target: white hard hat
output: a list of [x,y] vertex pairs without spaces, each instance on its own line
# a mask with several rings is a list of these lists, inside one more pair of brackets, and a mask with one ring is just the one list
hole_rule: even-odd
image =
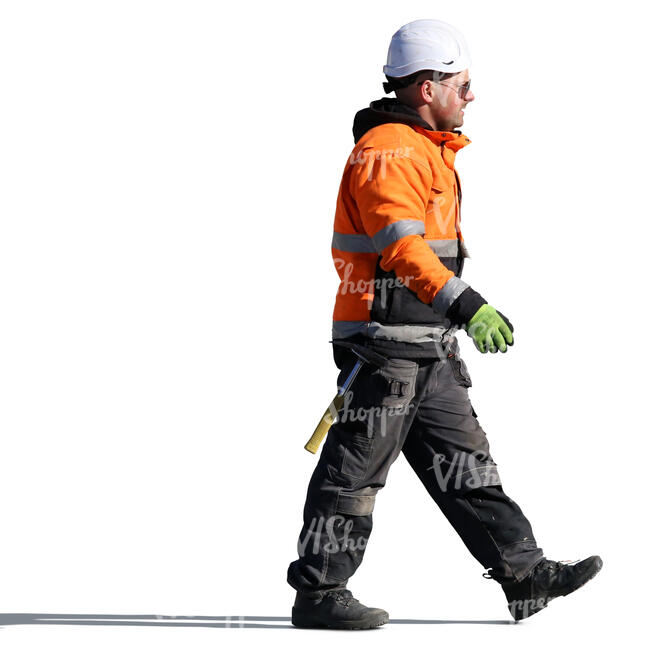
[[384,74],[390,77],[403,77],[421,70],[433,70],[454,73],[467,69],[471,64],[468,48],[463,35],[454,27],[442,21],[429,19],[414,21],[403,26],[393,35],[388,52],[387,63],[383,68]]

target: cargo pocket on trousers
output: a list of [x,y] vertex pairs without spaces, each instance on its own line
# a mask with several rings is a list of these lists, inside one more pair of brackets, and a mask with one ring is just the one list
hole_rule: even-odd
[[354,434],[348,439],[344,453],[341,468],[341,473],[354,478],[362,478],[367,471],[372,451],[373,440],[362,434]]
[[400,359],[390,359],[386,366],[377,369],[372,375],[370,385],[372,392],[371,404],[368,411],[367,430],[369,438],[378,435],[396,435],[401,427],[404,418],[409,412],[416,390],[417,375],[419,366],[415,361]]
[[418,364],[414,361],[398,359],[390,359],[383,368],[365,365],[355,380],[339,413],[338,429],[341,436],[341,442],[345,449],[342,460],[341,470],[343,474],[357,478],[366,474],[373,448],[373,440],[378,435],[384,436],[398,434],[405,416],[409,411],[409,406],[415,395]]
[[381,395],[381,406],[397,409],[403,409],[411,401],[415,394],[415,386],[418,368],[418,364],[413,361],[401,359],[390,359],[388,364],[384,367],[377,370],[376,382],[377,384],[377,396]]

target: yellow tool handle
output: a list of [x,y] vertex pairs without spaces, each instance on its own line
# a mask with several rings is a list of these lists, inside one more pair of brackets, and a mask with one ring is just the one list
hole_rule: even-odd
[[313,454],[315,454],[334,421],[335,415],[341,407],[344,400],[344,395],[337,395],[332,401],[322,417],[308,442],[306,444],[304,448]]

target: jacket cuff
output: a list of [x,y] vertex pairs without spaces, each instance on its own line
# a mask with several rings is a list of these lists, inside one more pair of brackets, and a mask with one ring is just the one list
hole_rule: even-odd
[[431,304],[435,310],[445,316],[451,306],[457,299],[470,285],[455,276],[451,276],[435,296]]
[[487,303],[485,299],[468,285],[466,289],[460,293],[450,306],[445,315],[454,325],[463,326],[467,324],[476,313],[481,306]]

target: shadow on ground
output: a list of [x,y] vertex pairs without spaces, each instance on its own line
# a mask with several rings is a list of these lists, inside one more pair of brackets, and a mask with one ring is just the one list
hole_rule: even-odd
[[[261,616],[192,616],[134,615],[57,614],[8,613],[0,615],[0,627],[12,625],[91,625],[114,626],[157,626],[180,627],[239,628],[293,628],[289,617]],[[401,624],[414,625],[456,624],[463,625],[469,624],[484,625],[506,625],[515,624],[515,621],[499,620],[461,620],[391,619],[389,625]]]

